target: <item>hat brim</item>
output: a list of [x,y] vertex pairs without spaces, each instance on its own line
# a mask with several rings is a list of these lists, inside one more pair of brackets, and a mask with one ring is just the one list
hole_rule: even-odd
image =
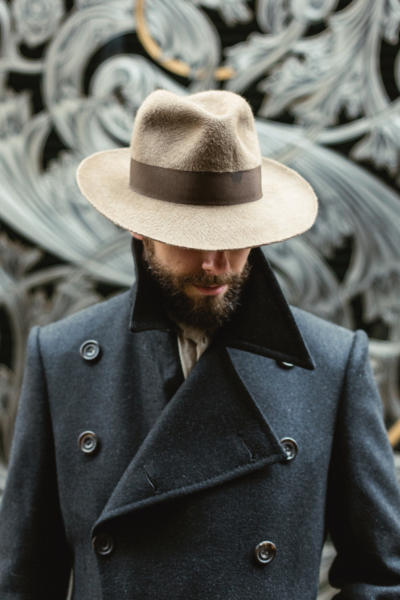
[[252,202],[227,206],[203,206],[173,203],[142,195],[132,190],[129,184],[130,147],[99,152],[84,159],[78,167],[77,180],[81,192],[99,212],[120,227],[164,243],[201,250],[226,250],[260,246],[284,240],[300,234],[309,229],[314,222],[317,214],[317,198],[311,186],[295,171],[272,159],[262,158],[262,198]]

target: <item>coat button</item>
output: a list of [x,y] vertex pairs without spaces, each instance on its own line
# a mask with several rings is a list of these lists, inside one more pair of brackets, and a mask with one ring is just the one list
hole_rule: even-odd
[[109,555],[113,552],[114,546],[114,542],[112,537],[108,534],[103,533],[93,537],[92,543],[94,550],[97,554],[101,556],[105,556]]
[[294,367],[295,365],[292,363],[286,361],[278,360],[277,361],[278,366],[282,368],[283,369],[290,369]]
[[100,355],[101,350],[100,345],[97,340],[86,340],[81,344],[79,352],[82,358],[87,361],[94,361],[98,359]]
[[78,447],[83,453],[88,454],[92,454],[97,450],[99,445],[99,441],[97,436],[94,432],[90,431],[84,431],[79,435],[78,440]]
[[276,553],[276,547],[274,543],[270,541],[261,541],[255,548],[255,556],[257,561],[262,564],[267,564],[274,560]]
[[294,459],[296,456],[298,452],[298,447],[297,442],[293,439],[288,437],[287,438],[283,438],[280,442],[283,447],[284,453],[285,453],[286,461],[290,461]]

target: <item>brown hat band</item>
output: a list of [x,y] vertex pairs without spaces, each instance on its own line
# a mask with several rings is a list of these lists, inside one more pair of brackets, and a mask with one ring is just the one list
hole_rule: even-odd
[[230,172],[207,172],[185,171],[144,164],[131,158],[130,177],[130,186],[134,191],[146,196],[174,203],[196,205],[231,205],[255,201],[262,197],[261,173],[261,165],[249,170]]

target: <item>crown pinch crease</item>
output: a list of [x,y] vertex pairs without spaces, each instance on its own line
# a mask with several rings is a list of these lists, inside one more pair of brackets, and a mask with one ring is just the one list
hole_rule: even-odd
[[150,165],[131,159],[130,168],[130,186],[134,191],[143,195],[173,203],[205,206],[210,205],[231,205],[247,203],[259,200],[262,196],[261,165],[249,170],[231,172],[187,171],[161,167]]

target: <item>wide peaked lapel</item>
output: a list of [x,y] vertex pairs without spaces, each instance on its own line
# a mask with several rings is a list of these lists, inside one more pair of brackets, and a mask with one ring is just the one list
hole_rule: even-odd
[[111,519],[162,501],[217,485],[272,463],[285,460],[285,454],[276,436],[259,410],[254,399],[238,375],[225,347],[214,343],[204,354],[191,373],[167,405],[123,474],[95,525],[93,534],[98,527]]

